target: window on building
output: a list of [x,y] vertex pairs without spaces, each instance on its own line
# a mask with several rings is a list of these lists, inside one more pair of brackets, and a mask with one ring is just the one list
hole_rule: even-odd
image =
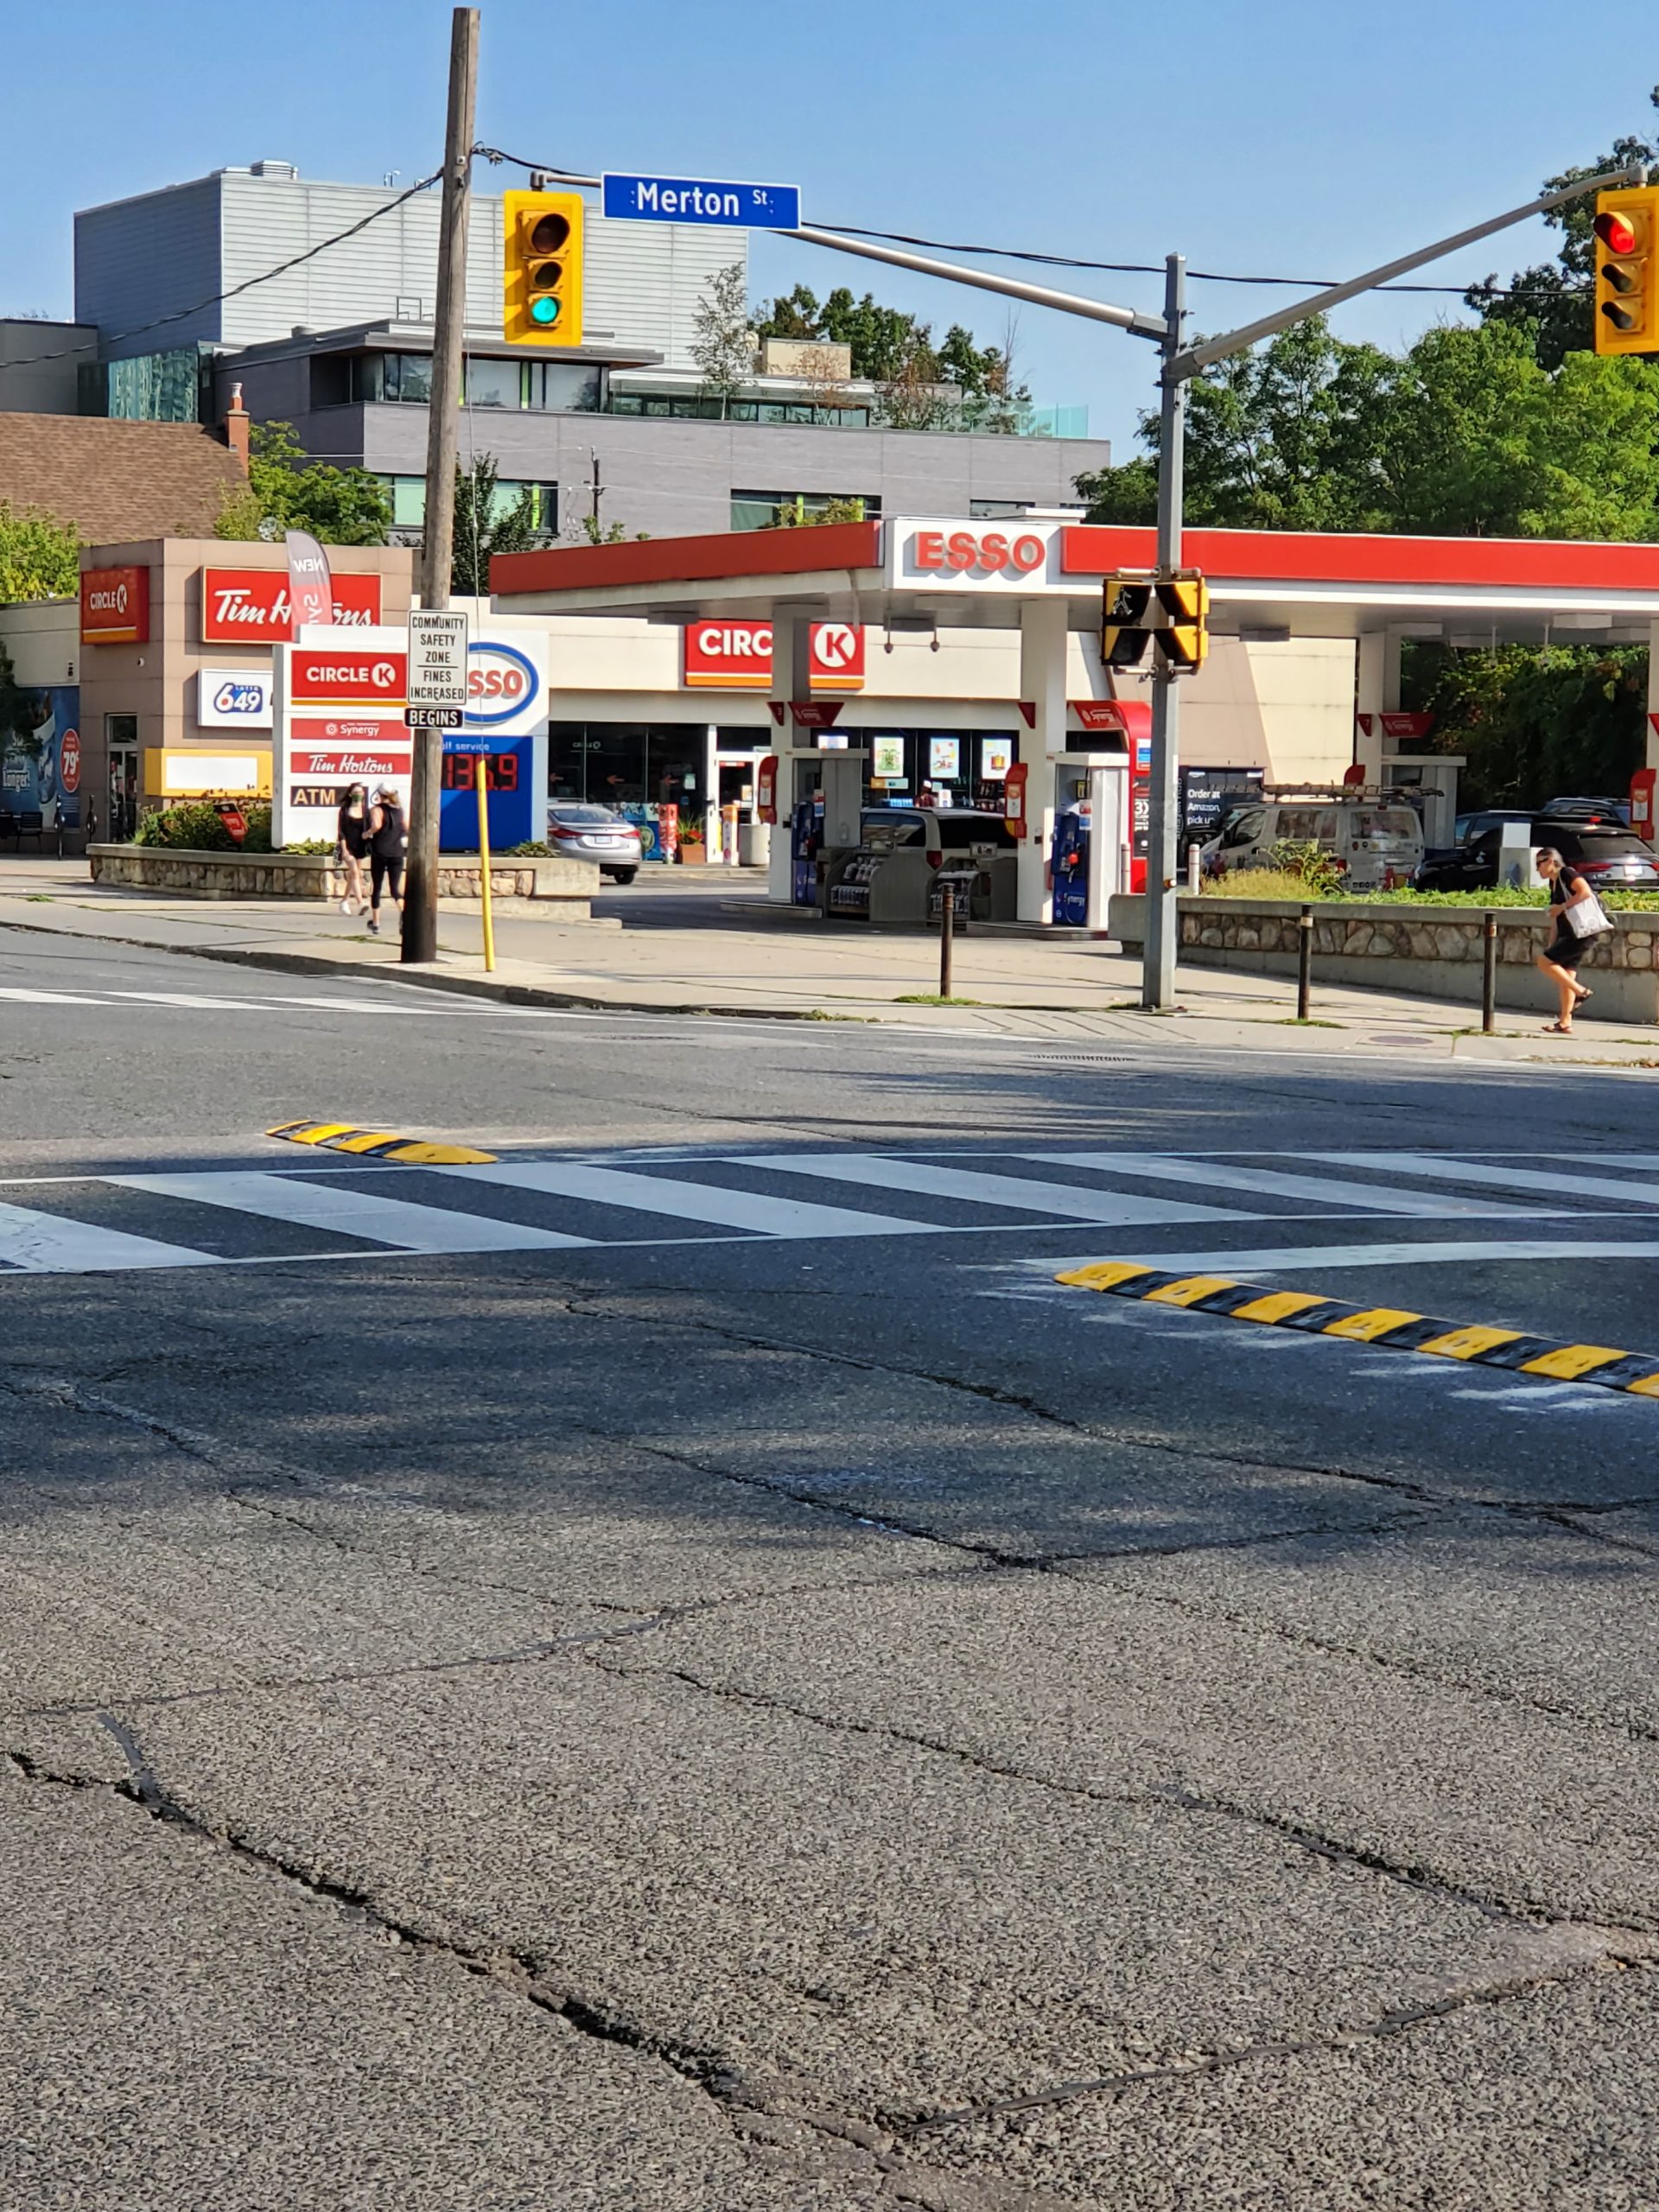
[[521,404],[521,366],[516,360],[472,357],[465,359],[463,375],[463,404],[477,408],[518,410]]
[[604,403],[605,389],[603,372],[599,367],[586,364],[553,361],[521,363],[523,406],[533,410],[593,412],[600,410]]
[[731,494],[730,526],[733,531],[758,530],[810,522],[833,508],[839,519],[874,520],[880,518],[881,507],[879,497],[847,493],[791,493],[736,489]]
[[726,402],[694,394],[612,391],[606,410],[616,414],[664,419],[727,421],[748,423],[785,423],[837,427],[869,427],[869,407],[819,405],[803,400],[770,402],[741,397]]
[[[556,483],[501,479],[497,481],[493,512],[497,518],[510,509],[526,489],[533,494],[534,528],[538,536],[556,537],[558,527],[558,487]],[[393,529],[420,530],[424,524],[425,477],[411,475],[383,475],[380,480],[391,497]]]
[[430,404],[431,362],[430,355],[387,353],[353,356],[351,397],[358,401]]

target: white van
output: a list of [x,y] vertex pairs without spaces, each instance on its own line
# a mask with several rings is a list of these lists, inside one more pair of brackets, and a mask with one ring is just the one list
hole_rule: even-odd
[[1335,858],[1344,870],[1345,888],[1358,893],[1408,883],[1424,856],[1423,825],[1414,808],[1404,802],[1330,798],[1274,800],[1241,804],[1230,810],[1218,831],[1202,849],[1205,871],[1215,874],[1274,866],[1274,849],[1281,843],[1316,844]]

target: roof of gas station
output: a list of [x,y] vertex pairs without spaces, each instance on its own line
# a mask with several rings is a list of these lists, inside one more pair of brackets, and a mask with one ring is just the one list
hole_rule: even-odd
[[[1065,598],[1071,627],[1089,631],[1099,622],[1103,577],[1154,566],[1154,532],[1149,528],[1092,524],[1037,515],[994,519],[919,517],[499,554],[490,570],[495,600],[505,613],[632,616],[683,622],[718,616],[765,620],[825,616],[873,624],[931,620],[943,627],[1018,626],[1025,601]],[[1391,628],[1471,645],[1561,633],[1563,642],[1629,638],[1645,643],[1659,612],[1659,544],[1192,528],[1185,533],[1184,564],[1204,572],[1211,584],[1212,626],[1218,633],[1348,637]]]

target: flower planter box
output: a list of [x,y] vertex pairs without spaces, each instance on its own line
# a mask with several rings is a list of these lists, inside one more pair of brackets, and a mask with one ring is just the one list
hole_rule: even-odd
[[[1313,902],[1313,981],[1480,1004],[1484,974],[1484,909],[1350,899]],[[1299,961],[1300,903],[1187,895],[1178,899],[1179,963],[1294,976]],[[1614,910],[1614,931],[1594,942],[1580,969],[1595,993],[1579,1017],[1650,1026],[1659,1022],[1659,910]],[[1498,1005],[1507,1012],[1556,1013],[1556,988],[1531,964],[1545,941],[1545,910],[1498,906]],[[1109,931],[1132,956],[1141,952],[1145,936],[1145,897],[1136,893],[1114,895],[1109,903]]]
[[[100,884],[207,899],[294,899],[336,903],[345,896],[346,875],[330,855],[219,851],[93,843],[87,848],[92,879]],[[540,903],[563,918],[586,919],[600,880],[598,868],[590,862],[560,858],[505,857],[492,861],[490,874],[493,896]],[[441,855],[438,874],[439,899],[481,899],[481,870],[475,855]]]

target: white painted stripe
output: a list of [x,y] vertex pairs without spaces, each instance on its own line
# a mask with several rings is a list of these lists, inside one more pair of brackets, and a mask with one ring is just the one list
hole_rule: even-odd
[[215,1264],[216,1255],[152,1240],[90,1223],[61,1217],[8,1205],[0,1205],[0,1262],[5,1268],[31,1273],[74,1273]]
[[1637,1172],[1659,1173],[1659,1154],[1625,1154],[1598,1153],[1591,1155],[1568,1154],[1544,1154],[1545,1158],[1581,1160],[1585,1166],[1623,1167]]
[[1519,1194],[1529,1190],[1609,1198],[1631,1205],[1659,1205],[1659,1185],[1545,1171],[1518,1161],[1502,1167],[1437,1156],[1407,1154],[1312,1153],[1301,1156],[1340,1166],[1367,1167],[1390,1173],[1495,1185]]
[[224,998],[199,994],[118,990],[111,990],[104,995],[107,1001],[135,1001],[182,1008],[218,1011],[226,1010],[264,1011],[268,1005],[277,1002]]
[[856,1155],[795,1154],[739,1156],[734,1164],[880,1188],[988,1204],[1064,1217],[1131,1226],[1169,1223],[1271,1218],[1263,1215],[1023,1178],[953,1169],[909,1158]]
[[0,999],[29,1003],[49,1004],[96,1005],[100,1002],[98,999],[84,994],[35,989],[20,987],[0,988]]
[[1223,1187],[1313,1201],[1371,1212],[1433,1217],[1473,1216],[1536,1218],[1541,1213],[1564,1210],[1504,1205],[1496,1201],[1422,1192],[1390,1191],[1386,1185],[1302,1176],[1233,1164],[1230,1160],[1109,1151],[1088,1151],[1053,1154],[1024,1154],[1033,1160],[1049,1158],[1071,1165],[1129,1176]]
[[1173,1252],[1117,1250],[1087,1257],[1073,1254],[1016,1262],[1022,1268],[1056,1270],[1119,1262],[1134,1262],[1166,1272],[1215,1272],[1242,1281],[1255,1273],[1321,1268],[1332,1272],[1351,1268],[1464,1262],[1547,1262],[1561,1258],[1659,1258],[1659,1242],[1603,1243],[1552,1238],[1546,1240],[1491,1242],[1408,1242]]
[[594,1240],[531,1226],[366,1194],[334,1184],[308,1183],[286,1174],[208,1172],[108,1177],[102,1179],[116,1185],[365,1239],[412,1253],[446,1254],[587,1246]]
[[434,1171],[463,1180],[474,1180],[659,1214],[670,1217],[754,1231],[772,1237],[831,1237],[929,1232],[933,1225],[885,1215],[845,1210],[686,1180],[653,1177],[579,1165],[529,1161],[442,1168]]

